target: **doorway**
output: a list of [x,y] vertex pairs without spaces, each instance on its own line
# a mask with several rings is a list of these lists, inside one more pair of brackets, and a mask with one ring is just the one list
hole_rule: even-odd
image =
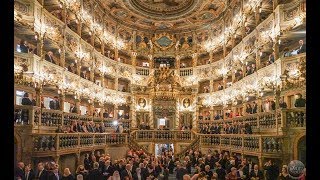
[[303,136],[303,137],[299,139],[298,144],[298,161],[299,159],[302,163],[306,164],[306,136]]
[[172,143],[170,144],[171,143],[167,143],[165,144],[155,144],[155,155],[157,156],[161,156],[164,152],[168,151],[166,152],[170,152],[171,151],[173,155],[174,151],[174,147]]

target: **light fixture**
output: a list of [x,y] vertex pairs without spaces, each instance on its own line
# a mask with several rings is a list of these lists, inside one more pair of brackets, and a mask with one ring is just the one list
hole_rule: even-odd
[[113,125],[116,126],[118,125],[118,121],[113,121]]

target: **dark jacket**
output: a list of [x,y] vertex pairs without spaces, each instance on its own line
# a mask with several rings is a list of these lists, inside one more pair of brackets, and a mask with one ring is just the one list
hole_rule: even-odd
[[179,180],[183,180],[183,176],[186,174],[188,174],[187,170],[184,168],[180,168],[178,169],[177,170],[176,175],[176,179]]
[[62,176],[61,180],[75,180],[74,176],[71,174],[68,176]]
[[45,60],[55,64],[55,60],[54,62],[52,55],[51,58],[47,53],[45,56]]
[[266,179],[269,180],[277,180],[277,178],[279,174],[279,170],[278,166],[274,165],[269,165],[271,166],[264,166],[264,168],[266,171]]
[[[37,173],[36,178],[38,178],[40,180],[47,180],[48,178],[48,172],[45,170],[43,170],[41,174],[40,173],[40,172]],[[38,175],[40,174],[40,176]]]
[[20,43],[20,51],[23,53],[29,53],[29,47],[23,44],[21,45]]
[[[123,180],[125,176],[126,178],[126,176],[130,177],[130,176],[127,170],[126,169],[122,171],[121,170],[120,178],[121,176],[121,180]],[[132,173],[131,174],[132,176]]]
[[216,173],[218,174],[218,180],[225,180],[226,172],[223,168],[219,168],[221,169],[216,169]]
[[53,101],[50,101],[49,105],[50,109],[57,110],[61,109],[60,108],[60,102],[55,100],[51,100]]
[[250,174],[250,178],[255,177],[253,178],[260,177],[258,178],[262,180],[264,177],[263,172],[260,170],[258,170],[257,174],[253,171],[255,170],[251,170]]
[[[53,172],[50,172],[48,175],[48,180],[58,180],[56,176]],[[59,173],[58,172],[59,180],[62,180],[62,175]]]
[[297,52],[297,54],[303,53],[306,52],[306,45],[304,44],[300,47],[299,48]]
[[32,101],[27,97],[23,97],[22,100],[21,104],[24,105],[33,105]]
[[15,170],[15,177],[21,177],[19,178],[24,179],[25,177],[25,175],[23,169],[17,168]]
[[296,99],[295,103],[295,107],[305,107],[306,101],[305,99],[301,98],[297,99]]
[[88,180],[102,180],[103,178],[102,173],[97,169],[92,169],[94,170],[89,171],[88,178]]
[[26,177],[26,172],[25,175],[25,180],[33,180],[35,179],[35,175],[33,171],[30,171],[28,175],[28,179]]

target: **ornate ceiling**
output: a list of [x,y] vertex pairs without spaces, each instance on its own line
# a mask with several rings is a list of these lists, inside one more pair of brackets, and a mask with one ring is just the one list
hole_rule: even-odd
[[226,10],[227,4],[226,0],[127,0],[119,1],[99,0],[105,9],[105,12],[116,22],[128,28],[147,32],[154,31],[163,31],[175,33],[178,32],[187,32],[200,29],[205,27],[204,24],[212,23],[216,19]]

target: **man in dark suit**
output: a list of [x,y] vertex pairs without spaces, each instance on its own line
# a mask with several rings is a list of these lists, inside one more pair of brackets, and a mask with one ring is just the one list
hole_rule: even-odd
[[29,95],[28,93],[25,93],[22,99],[21,104],[24,105],[33,105],[32,101],[30,100]]
[[32,180],[36,177],[35,176],[33,171],[31,171],[31,167],[27,165],[26,167],[25,165],[25,173],[24,171],[25,175],[25,180]]
[[125,177],[129,177],[131,180],[133,177],[131,171],[131,165],[130,164],[126,164],[124,171],[123,169],[120,175],[121,179],[122,180],[124,180]]
[[273,161],[272,163],[272,160],[269,160],[269,161],[265,163],[264,168],[265,171],[266,169],[266,179],[269,180],[277,180],[277,179],[279,175],[279,170],[278,166],[275,165]]
[[180,165],[181,164],[177,164],[176,177],[177,180],[183,180],[183,177],[185,174],[189,174],[188,173],[185,167]]
[[89,158],[89,154],[85,154],[84,162],[84,166],[87,171],[88,169],[88,171],[92,169],[92,163]]
[[56,64],[53,58],[53,52],[52,51],[48,51],[46,55],[45,56],[45,60],[50,62]]
[[300,93],[296,95],[299,97],[295,100],[295,107],[305,107],[306,101],[303,97],[302,99],[302,95]]
[[216,173],[218,174],[218,178],[216,179],[221,180],[225,180],[226,173],[225,169],[222,168],[220,163],[216,162],[216,168],[217,166]]
[[72,113],[77,113],[77,109],[76,106],[75,106],[72,104],[71,104],[69,112]]
[[46,175],[48,174],[46,170],[45,171],[44,166],[42,162],[41,161],[38,165],[38,172],[36,176],[37,179],[40,180],[47,180],[48,176]]
[[60,104],[59,99],[56,95],[53,100],[50,101],[49,105],[50,109],[57,110],[61,109],[60,108]]
[[59,174],[58,167],[59,166],[55,166],[53,170],[52,171],[48,173],[48,180],[61,180],[62,178],[62,176],[60,172]]
[[114,171],[114,169],[112,165],[111,164],[110,160],[106,160],[108,161],[105,161],[105,166],[103,171],[101,172],[103,172],[103,176],[106,177],[107,180],[109,177],[113,175]]
[[25,175],[23,168],[25,167],[23,162],[18,162],[17,164],[17,168],[15,170],[15,176],[16,178],[21,177],[19,178],[24,179]]
[[250,174],[250,178],[257,178],[255,179],[259,178],[259,180],[263,180],[264,176],[262,171],[260,170],[259,169],[257,163],[255,166],[254,164],[254,168],[255,169],[251,170]]
[[96,161],[93,165],[93,170],[89,171],[88,178],[88,179],[93,180],[102,180],[103,178],[102,174],[99,170],[99,163],[97,162]]
[[297,55],[298,54],[306,52],[306,45],[305,45],[303,40],[299,40],[299,45],[300,45],[297,51]]
[[252,113],[253,114],[257,113],[257,108],[258,106],[256,102],[253,102]]
[[21,40],[20,43],[20,52],[23,53],[29,53],[30,49],[28,45],[28,42],[24,40]]
[[167,160],[167,165],[169,170],[169,174],[173,174],[173,170],[175,166],[175,165],[172,159],[168,157]]

